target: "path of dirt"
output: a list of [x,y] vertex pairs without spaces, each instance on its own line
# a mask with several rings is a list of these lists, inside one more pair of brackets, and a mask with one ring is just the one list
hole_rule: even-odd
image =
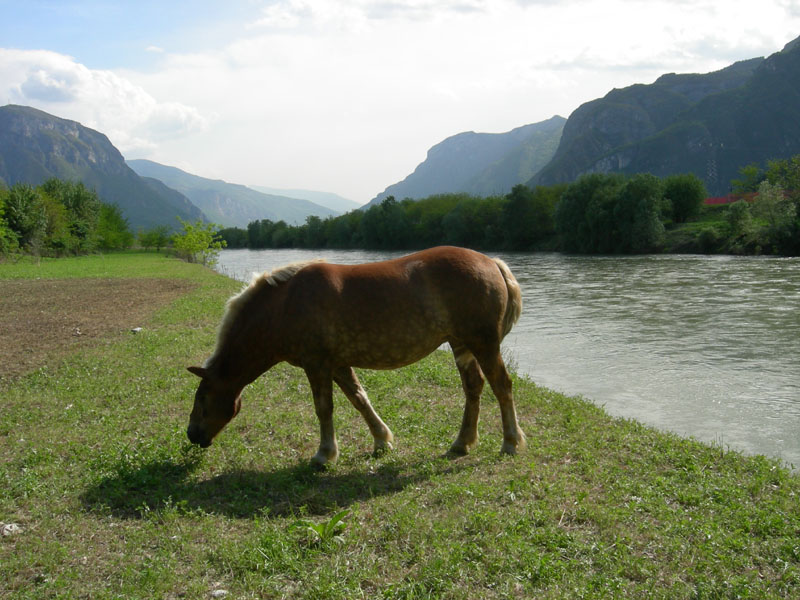
[[148,318],[158,309],[195,287],[191,281],[152,279],[65,279],[61,280],[0,280],[0,380],[17,377],[83,347],[90,347],[103,337],[145,325]]

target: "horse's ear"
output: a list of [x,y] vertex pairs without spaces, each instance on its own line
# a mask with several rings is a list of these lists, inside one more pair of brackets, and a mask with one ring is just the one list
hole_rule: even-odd
[[186,369],[191,373],[201,378],[202,378],[206,377],[207,373],[206,368],[191,366]]

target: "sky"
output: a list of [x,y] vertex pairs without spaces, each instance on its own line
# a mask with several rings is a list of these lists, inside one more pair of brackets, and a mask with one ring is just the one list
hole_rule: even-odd
[[0,104],[26,104],[103,132],[127,159],[146,158],[199,175],[239,184],[326,191],[363,203],[412,172],[425,158],[428,148],[462,131],[498,133],[560,115],[567,118],[576,108],[617,88],[654,81],[664,73],[707,73],[744,59],[770,55],[800,35],[800,0],[226,0],[144,0],[109,2],[87,0],[0,0]]

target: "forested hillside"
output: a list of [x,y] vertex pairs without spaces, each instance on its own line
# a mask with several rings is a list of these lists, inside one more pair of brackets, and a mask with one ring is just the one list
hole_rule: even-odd
[[93,189],[103,202],[117,205],[134,229],[165,225],[173,228],[178,225],[177,217],[189,220],[203,219],[203,213],[184,196],[149,185],[126,165],[122,156],[105,135],[73,121],[62,119],[30,107],[7,105],[0,108],[0,179],[9,187],[19,182],[35,186],[53,178],[81,182],[89,189]]

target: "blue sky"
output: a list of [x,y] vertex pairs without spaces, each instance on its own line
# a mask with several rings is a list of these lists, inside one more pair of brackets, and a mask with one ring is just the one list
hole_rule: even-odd
[[127,158],[148,158],[201,175],[246,184],[331,191],[363,203],[411,172],[435,143],[465,130],[501,132],[559,114],[566,117],[581,104],[606,94],[612,88],[651,82],[666,72],[710,72],[742,59],[769,55],[800,34],[800,0],[388,0],[267,0],[131,2],[0,0],[0,102],[30,105],[103,131]]
[[227,40],[234,38],[248,20],[256,20],[260,12],[259,4],[252,2],[242,2],[146,0],[119,2],[60,0],[0,0],[0,38],[4,47],[27,49],[49,49],[72,56],[81,63],[100,69],[153,67],[155,54],[147,48],[187,52],[208,51],[225,44]]

